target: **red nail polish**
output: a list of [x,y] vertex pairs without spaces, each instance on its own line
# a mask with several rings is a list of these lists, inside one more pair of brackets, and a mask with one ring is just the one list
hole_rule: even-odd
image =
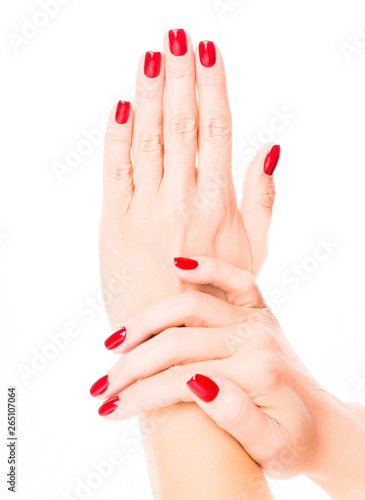
[[105,392],[108,387],[109,383],[108,376],[107,374],[99,379],[92,385],[90,389],[90,393],[92,397],[95,397]]
[[100,407],[98,411],[98,412],[100,416],[104,416],[108,415],[114,411],[118,407],[119,403],[119,398],[120,397],[116,396],[105,401]]
[[160,74],[161,64],[161,53],[159,52],[155,52],[149,51],[145,53],[144,71],[145,75],[149,78],[155,78]]
[[183,29],[174,29],[169,31],[169,40],[170,50],[173,55],[178,56],[183,56],[187,51],[187,40],[185,32]]
[[209,378],[203,375],[195,374],[187,383],[190,390],[203,401],[207,403],[214,400],[218,394],[219,388],[216,383]]
[[178,258],[174,258],[174,265],[178,268],[184,270],[192,270],[198,267],[198,263],[196,260],[188,258],[176,257]]
[[128,120],[130,112],[130,102],[126,101],[119,101],[116,110],[115,119],[118,124],[125,124]]
[[210,41],[201,41],[199,44],[199,55],[201,63],[204,67],[211,67],[215,64],[216,60],[216,52],[214,43]]
[[266,157],[264,164],[264,173],[271,176],[273,173],[277,165],[280,155],[280,145],[274,145]]
[[124,327],[114,333],[109,337],[105,340],[104,344],[107,349],[109,350],[113,349],[117,347],[122,343],[123,343],[126,337],[126,331],[125,327]]

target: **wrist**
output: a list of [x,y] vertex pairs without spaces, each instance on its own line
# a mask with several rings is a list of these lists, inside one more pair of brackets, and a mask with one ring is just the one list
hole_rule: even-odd
[[334,499],[340,500],[350,498],[354,500],[365,498],[365,408],[355,403],[343,403],[328,393],[326,404],[322,404],[318,414],[321,415],[321,422],[318,427],[318,454],[314,464],[307,476],[330,495]]

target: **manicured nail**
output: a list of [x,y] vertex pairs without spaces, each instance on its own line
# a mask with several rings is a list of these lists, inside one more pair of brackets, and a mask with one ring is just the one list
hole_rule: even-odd
[[216,60],[216,52],[214,43],[210,41],[201,41],[199,44],[199,53],[201,64],[206,67],[211,67],[215,64]]
[[114,411],[118,407],[119,403],[119,398],[120,397],[116,396],[105,401],[100,407],[98,411],[98,412],[100,416],[104,416],[108,415]]
[[183,56],[187,51],[187,40],[185,32],[183,29],[174,29],[169,31],[169,40],[170,50],[173,55],[178,56]]
[[264,164],[264,173],[271,176],[273,173],[277,165],[280,155],[280,145],[274,145],[266,157]]
[[214,400],[218,394],[219,388],[216,383],[209,378],[203,375],[195,374],[187,383],[190,390],[203,401],[207,403]]
[[188,258],[176,257],[178,258],[174,258],[174,265],[178,268],[184,270],[192,270],[198,267],[198,261]]
[[108,376],[107,374],[99,379],[92,385],[90,389],[90,393],[92,397],[96,397],[105,392],[108,387],[109,383]]
[[149,51],[145,53],[144,71],[145,75],[149,78],[155,78],[160,74],[161,64],[161,53],[159,52],[155,52]]
[[109,350],[113,349],[117,347],[122,343],[123,343],[126,337],[126,331],[125,327],[124,327],[114,333],[109,337],[105,340],[104,344],[107,349]]
[[116,110],[115,119],[118,124],[125,124],[128,120],[130,112],[130,102],[126,101],[119,101]]

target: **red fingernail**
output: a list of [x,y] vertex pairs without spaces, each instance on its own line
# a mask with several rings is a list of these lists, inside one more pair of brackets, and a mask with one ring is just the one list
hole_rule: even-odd
[[195,374],[187,383],[190,390],[203,401],[207,403],[214,400],[218,394],[219,388],[216,383],[209,378],[203,375]]
[[144,71],[145,75],[149,78],[155,78],[160,74],[161,64],[161,53],[159,52],[155,52],[149,51],[145,53]]
[[173,55],[177,56],[181,56],[187,53],[187,40],[185,32],[183,29],[174,29],[169,31],[169,40],[170,50]]
[[105,340],[104,344],[107,349],[109,350],[113,349],[117,347],[122,343],[123,343],[126,337],[126,331],[125,327],[124,327],[114,333],[109,337]]
[[274,145],[266,157],[264,164],[264,170],[265,174],[270,175],[272,175],[277,165],[280,155],[280,145]]
[[216,60],[216,52],[214,43],[210,41],[201,41],[199,44],[199,53],[201,64],[206,67],[211,67],[215,64]]
[[108,387],[109,383],[107,374],[99,379],[92,385],[90,389],[90,393],[92,397],[95,397],[105,392]]
[[118,124],[125,124],[128,120],[130,112],[130,102],[126,101],[119,101],[116,110],[115,119]]
[[120,397],[116,396],[105,401],[100,407],[98,411],[98,412],[100,416],[104,416],[108,415],[114,411],[118,407],[119,403],[119,398]]
[[174,265],[178,268],[184,270],[192,270],[198,267],[198,263],[196,260],[188,258],[176,257],[178,258],[174,258]]

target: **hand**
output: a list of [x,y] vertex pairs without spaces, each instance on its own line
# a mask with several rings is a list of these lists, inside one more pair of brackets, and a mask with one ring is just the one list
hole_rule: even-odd
[[[126,340],[115,351],[125,354],[109,371],[106,389],[99,397],[115,396],[103,404],[99,411],[111,420],[128,418],[146,411],[184,401],[194,401],[214,420],[237,439],[249,454],[269,474],[278,477],[290,477],[301,473],[309,475],[337,498],[360,498],[359,491],[363,493],[365,473],[364,411],[341,402],[321,387],[292,350],[277,321],[265,304],[251,274],[217,259],[198,257],[194,261],[198,264],[193,270],[174,269],[180,279],[191,284],[212,284],[225,292],[228,302],[196,291],[179,294],[152,305],[131,317],[126,324]],[[352,487],[352,496],[340,496],[349,494]],[[347,484],[351,477],[352,485]],[[175,328],[182,325],[186,328]]]
[[[113,329],[121,327],[129,316],[148,304],[192,286],[178,280],[170,263],[175,255],[201,254],[216,256],[257,274],[265,258],[267,237],[275,191],[272,175],[279,156],[279,146],[267,145],[260,151],[247,170],[242,205],[238,209],[231,174],[231,121],[222,56],[215,44],[202,42],[194,53],[189,35],[183,30],[173,30],[164,36],[164,54],[147,52],[140,60],[138,68],[134,111],[130,103],[120,102],[113,106],[106,132],[103,180],[103,207],[100,228],[100,268],[106,308]],[[217,289],[200,288],[218,295]],[[199,167],[195,168],[197,151],[199,152]],[[196,87],[198,92],[199,109],[196,100]],[[130,153],[133,149],[133,165]]]

